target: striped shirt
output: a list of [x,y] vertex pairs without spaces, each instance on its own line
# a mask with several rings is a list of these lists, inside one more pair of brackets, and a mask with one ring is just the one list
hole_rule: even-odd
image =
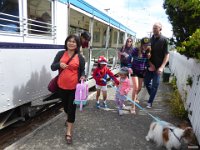
[[134,48],[132,52],[133,61],[132,62],[132,68],[134,73],[144,74],[148,66],[148,59],[147,55],[145,51],[142,51],[142,57],[139,57],[138,54],[138,50],[139,52],[138,48]]

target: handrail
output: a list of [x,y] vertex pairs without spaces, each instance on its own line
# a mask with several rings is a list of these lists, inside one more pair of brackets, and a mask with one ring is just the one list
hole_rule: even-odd
[[[49,37],[56,38],[56,26],[55,26],[52,24],[45,22],[32,19],[25,18],[21,18],[17,16],[12,15],[4,13],[1,12],[0,15],[4,15],[0,17],[0,21],[3,21],[1,22],[0,23],[0,34],[11,33],[11,32],[13,33],[22,34],[22,36],[29,35],[34,36]],[[5,18],[3,16],[7,17],[6,16],[10,17],[10,19]]]
[[[0,21],[0,28],[1,26],[0,31],[3,33],[10,33],[10,32],[19,34],[20,30],[20,22],[22,22],[18,16],[16,16],[4,13],[1,12],[0,15],[1,15],[0,19],[1,23]],[[10,17],[10,19],[4,18],[5,17]]]
[[14,15],[4,13],[0,12],[0,15],[10,16],[11,17],[18,18],[19,20],[19,17]]

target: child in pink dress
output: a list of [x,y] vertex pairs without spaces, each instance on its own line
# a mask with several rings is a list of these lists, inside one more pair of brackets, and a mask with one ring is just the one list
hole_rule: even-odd
[[120,82],[116,92],[115,99],[116,103],[118,107],[118,111],[119,115],[122,115],[123,114],[122,110],[124,103],[125,99],[126,101],[126,95],[127,97],[129,90],[130,92],[131,87],[130,86],[130,79],[128,77],[129,73],[129,69],[126,67],[122,67],[120,70],[119,74],[120,78],[120,79],[119,83]]

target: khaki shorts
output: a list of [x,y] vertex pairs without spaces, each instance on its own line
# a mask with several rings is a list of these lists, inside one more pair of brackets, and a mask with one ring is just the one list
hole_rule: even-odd
[[96,85],[96,89],[102,90],[103,91],[107,91],[107,85],[105,86]]

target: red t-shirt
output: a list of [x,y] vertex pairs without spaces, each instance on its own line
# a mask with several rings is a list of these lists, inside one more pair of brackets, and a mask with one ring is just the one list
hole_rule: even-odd
[[[59,74],[58,82],[58,86],[62,89],[71,90],[76,89],[76,86],[78,82],[78,75],[79,59],[77,53],[69,63],[67,68],[63,70],[62,71],[60,75]],[[67,51],[63,54],[63,55],[61,59],[60,58],[60,62],[67,63],[67,62],[70,58]]]

